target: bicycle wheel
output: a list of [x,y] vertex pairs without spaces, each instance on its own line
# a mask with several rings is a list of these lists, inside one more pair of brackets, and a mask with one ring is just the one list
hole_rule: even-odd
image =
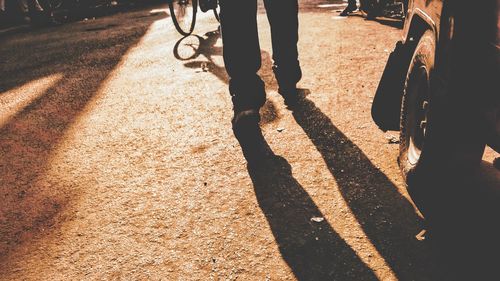
[[186,36],[190,35],[194,29],[196,20],[197,7],[198,3],[197,0],[170,0],[169,3],[170,14],[175,27],[180,34]]

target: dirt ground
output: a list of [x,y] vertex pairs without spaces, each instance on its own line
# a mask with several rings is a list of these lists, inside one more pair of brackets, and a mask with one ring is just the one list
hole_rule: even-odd
[[[262,8],[259,17],[262,57],[261,74],[267,85],[268,101],[262,112],[265,138],[277,157],[266,172],[257,174],[250,173],[230,126],[232,114],[222,56],[222,43],[216,31],[218,25],[210,14],[199,15],[195,36],[182,39],[175,31],[165,5],[147,6],[105,17],[11,35],[0,40],[0,280],[455,280],[460,266],[450,264],[434,245],[416,237],[425,227],[424,221],[406,192],[396,161],[398,145],[390,142],[398,133],[382,133],[370,119],[371,101],[388,56],[402,32],[396,21],[368,21],[358,15],[347,18],[338,17],[338,11],[346,4],[324,0],[302,0],[300,17],[300,58],[304,75],[299,85],[307,95],[300,110],[291,112],[284,106],[271,70],[271,48],[268,24]],[[489,150],[484,159],[490,162],[495,155]],[[455,249],[461,253],[467,238]]]

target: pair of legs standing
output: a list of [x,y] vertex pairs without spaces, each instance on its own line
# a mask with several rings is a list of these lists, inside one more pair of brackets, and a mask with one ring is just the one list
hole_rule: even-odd
[[[232,120],[233,131],[241,146],[245,157],[250,165],[258,164],[269,155],[259,124],[260,119],[259,110],[264,104],[266,99],[265,87],[264,83],[257,73],[261,66],[261,53],[258,35],[257,14],[257,0],[219,0],[222,37],[223,41],[223,53],[226,70],[230,78],[229,85],[229,90],[232,97],[234,116]],[[296,103],[298,96],[296,85],[301,78],[301,71],[299,63],[297,46],[298,40],[298,0],[263,0],[271,28],[273,55],[273,70],[279,86],[278,92],[284,97],[286,103],[289,107]]]
[[[229,87],[234,107],[235,113],[250,109],[258,109],[264,105],[266,97],[264,83],[257,73],[261,66],[261,52],[259,43],[257,21],[257,0],[220,0],[222,37],[223,41],[223,53],[226,70],[230,78]],[[301,79],[301,72],[299,64],[297,47],[298,37],[298,0],[263,0],[271,28],[274,65],[273,69],[279,85],[279,91],[285,98],[296,94],[296,83]]]

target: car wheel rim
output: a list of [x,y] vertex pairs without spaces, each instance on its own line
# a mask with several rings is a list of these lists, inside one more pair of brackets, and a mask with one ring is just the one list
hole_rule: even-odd
[[429,94],[428,72],[425,66],[421,66],[416,69],[412,78],[413,82],[408,97],[410,98],[409,107],[408,123],[409,133],[408,160],[412,165],[416,165],[419,159],[423,149],[427,125],[427,115],[429,104],[428,100]]

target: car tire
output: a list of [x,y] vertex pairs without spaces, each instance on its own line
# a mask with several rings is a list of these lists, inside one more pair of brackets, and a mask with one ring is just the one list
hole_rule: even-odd
[[[410,195],[423,214],[430,212],[442,207],[442,200],[454,185],[454,181],[459,179],[459,176],[466,176],[479,166],[484,150],[485,144],[483,139],[474,137],[467,133],[468,128],[461,128],[459,122],[467,114],[455,108],[450,109],[450,104],[442,101],[435,92],[434,80],[440,80],[433,77],[436,51],[436,41],[433,31],[427,30],[421,37],[414,52],[405,80],[400,119],[400,145],[398,161]],[[463,116],[457,116],[459,111]],[[445,85],[452,83],[448,80]]]

